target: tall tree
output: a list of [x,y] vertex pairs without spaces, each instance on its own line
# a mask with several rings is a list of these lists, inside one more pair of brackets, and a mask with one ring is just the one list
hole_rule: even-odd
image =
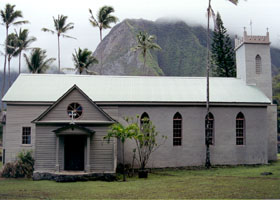
[[217,13],[216,24],[215,31],[214,29],[211,48],[211,59],[213,70],[215,76],[224,77],[235,77],[236,75],[236,68],[234,58],[234,50],[232,46],[231,40],[228,34],[226,29],[223,24],[223,22],[219,13]]
[[29,46],[32,42],[36,41],[36,38],[34,37],[29,37],[28,35],[29,33],[28,29],[20,29],[18,33],[17,31],[16,34],[18,42],[18,46],[19,50],[18,48],[19,64],[19,73],[21,73],[21,57],[22,51],[25,51]]
[[24,56],[28,69],[31,73],[45,73],[48,68],[50,68],[50,64],[54,61],[55,61],[55,58],[48,58],[47,60],[46,50],[43,50],[39,48],[34,48],[28,57],[25,53]]
[[[91,9],[89,9],[89,11],[91,15],[89,19],[90,22],[93,27],[97,27],[99,28],[100,36],[100,43],[102,40],[102,30],[111,28],[110,24],[115,23],[118,21],[118,18],[110,14],[114,12],[114,8],[110,6],[104,6],[100,8],[97,14],[97,18],[94,17]],[[104,73],[103,72],[102,54],[102,50],[101,52],[100,61],[100,74]]]
[[89,74],[98,74],[94,72],[93,71],[89,71],[88,68],[93,65],[98,63],[98,61],[93,55],[92,51],[88,50],[87,48],[83,49],[83,50],[79,48],[78,51],[75,48],[75,53],[72,54],[75,67],[76,71],[80,74],[82,74],[84,71]]
[[[210,127],[210,104],[209,98],[210,100],[209,85],[209,81],[210,63],[210,40],[209,42],[210,34],[210,19],[211,15],[215,20],[215,14],[212,8],[211,4],[211,0],[208,0],[207,17],[207,55],[206,78],[206,110],[207,114],[206,128],[206,138],[209,138],[208,133],[211,131],[208,131]],[[209,149],[210,144],[210,140],[206,139],[206,160],[205,164],[206,168],[210,168],[211,167],[210,156],[210,147]],[[236,5],[237,5],[239,0],[227,0]],[[215,25],[215,21],[214,19],[214,23]]]
[[[15,10],[15,5],[7,4],[6,4],[5,8],[2,10],[0,12],[2,24],[5,26],[6,30],[6,40],[5,40],[6,42],[8,37],[9,31],[9,29],[11,25],[19,25],[24,24],[29,22],[25,20],[19,21],[17,21],[18,18],[22,18],[22,12],[18,10]],[[1,99],[3,98],[5,89],[6,71],[7,53],[5,53],[4,64],[4,73],[2,89]],[[3,103],[1,100],[1,107],[3,111]],[[4,47],[7,48],[7,46]]]
[[67,24],[66,21],[68,17],[63,15],[58,15],[58,17],[57,19],[53,17],[54,27],[55,25],[55,30],[53,30],[46,28],[42,28],[42,31],[47,32],[51,32],[49,33],[55,34],[57,35],[58,43],[58,69],[60,73],[60,40],[60,36],[67,38],[77,39],[75,38],[65,34],[68,31],[74,28],[74,23],[71,23],[73,22]]
[[147,32],[143,31],[145,32],[140,31],[136,36],[137,42],[138,43],[137,46],[132,48],[132,51],[140,51],[143,57],[144,61],[142,71],[143,74],[146,75],[146,60],[147,54],[149,51],[150,50],[161,50],[161,48],[157,43],[153,42],[155,38],[155,36],[153,35],[149,35]]
[[11,86],[10,67],[11,59],[15,56],[17,56],[19,51],[18,50],[18,39],[15,33],[10,33],[12,34],[9,34],[6,41],[6,45],[5,54],[7,55],[8,65],[8,77],[9,87]]

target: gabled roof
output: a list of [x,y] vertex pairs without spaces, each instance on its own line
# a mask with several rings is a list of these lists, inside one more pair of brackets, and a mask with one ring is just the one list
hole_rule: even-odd
[[76,90],[86,98],[92,105],[93,106],[108,119],[109,122],[114,122],[116,121],[112,118],[104,111],[98,106],[97,107],[96,103],[91,100],[77,85],[74,85],[65,93],[45,111],[37,118],[31,122],[38,122],[46,116],[51,110],[55,108],[57,104],[58,104],[69,94],[74,90]]
[[[124,76],[100,76],[82,75],[48,74],[21,74],[3,98],[4,102],[47,102],[52,103],[56,101],[71,87],[75,84],[92,100],[97,103],[131,102],[150,103],[148,102],[171,103],[176,103],[189,102],[202,103],[206,101],[206,81],[205,77],[178,77]],[[220,103],[251,103],[269,104],[272,102],[255,86],[247,85],[244,81],[236,78],[220,78],[210,77],[210,101]]]

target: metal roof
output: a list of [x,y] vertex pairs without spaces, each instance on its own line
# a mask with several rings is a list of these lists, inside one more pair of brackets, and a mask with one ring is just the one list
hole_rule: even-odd
[[[168,77],[136,76],[104,76],[57,74],[20,74],[19,76],[3,98],[4,102],[55,102],[67,91],[75,84],[90,98],[95,102],[182,102],[206,102],[206,81],[205,77]],[[259,89],[254,86],[250,86],[240,79],[234,78],[210,78],[210,102],[235,103],[272,103]]]

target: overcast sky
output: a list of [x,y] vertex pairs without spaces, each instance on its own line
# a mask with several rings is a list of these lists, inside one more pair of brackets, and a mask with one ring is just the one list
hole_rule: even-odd
[[[136,19],[141,18],[154,21],[159,18],[173,18],[183,20],[188,23],[206,26],[207,21],[206,16],[206,11],[208,0],[82,0],[78,1],[64,0],[2,0],[0,3],[0,9],[3,9],[6,3],[15,4],[17,10],[21,10],[25,19],[31,22],[22,28],[28,28],[31,35],[36,37],[37,41],[31,44],[35,47],[46,49],[49,57],[57,57],[57,38],[49,33],[42,32],[41,28],[45,27],[53,30],[53,23],[52,16],[57,17],[58,14],[68,15],[68,22],[73,22],[75,26],[74,30],[70,30],[67,34],[77,38],[77,40],[61,38],[61,67],[73,67],[72,54],[75,48],[87,48],[94,51],[99,42],[99,33],[97,28],[92,27],[89,23],[89,14],[88,10],[90,7],[95,14],[100,7],[107,5],[114,6],[115,10],[114,15],[118,17],[120,22],[127,18],[132,18]],[[246,26],[249,34],[250,32],[250,20],[252,20],[253,34],[258,35],[266,35],[266,28],[269,28],[272,45],[280,47],[280,0],[248,0],[246,1],[240,0],[238,7],[226,0],[212,0],[212,6],[215,12],[220,12],[226,28],[231,33],[242,35],[244,26]],[[3,45],[5,35],[5,26],[0,26],[0,40]],[[2,71],[4,56],[0,55],[0,68]],[[17,69],[18,59],[13,60],[17,60],[12,63],[13,68]],[[20,27],[11,27],[9,33],[13,32],[15,28],[17,29]],[[106,30],[104,36],[110,31]],[[23,65],[26,65],[23,59]],[[4,48],[1,48],[2,53]]]

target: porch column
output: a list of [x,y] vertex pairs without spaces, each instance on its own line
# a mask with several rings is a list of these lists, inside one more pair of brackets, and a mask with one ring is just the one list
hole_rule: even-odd
[[55,171],[59,172],[59,136],[56,136],[56,160]]
[[90,136],[87,136],[87,147],[86,162],[86,166],[85,170],[86,172],[90,172]]

